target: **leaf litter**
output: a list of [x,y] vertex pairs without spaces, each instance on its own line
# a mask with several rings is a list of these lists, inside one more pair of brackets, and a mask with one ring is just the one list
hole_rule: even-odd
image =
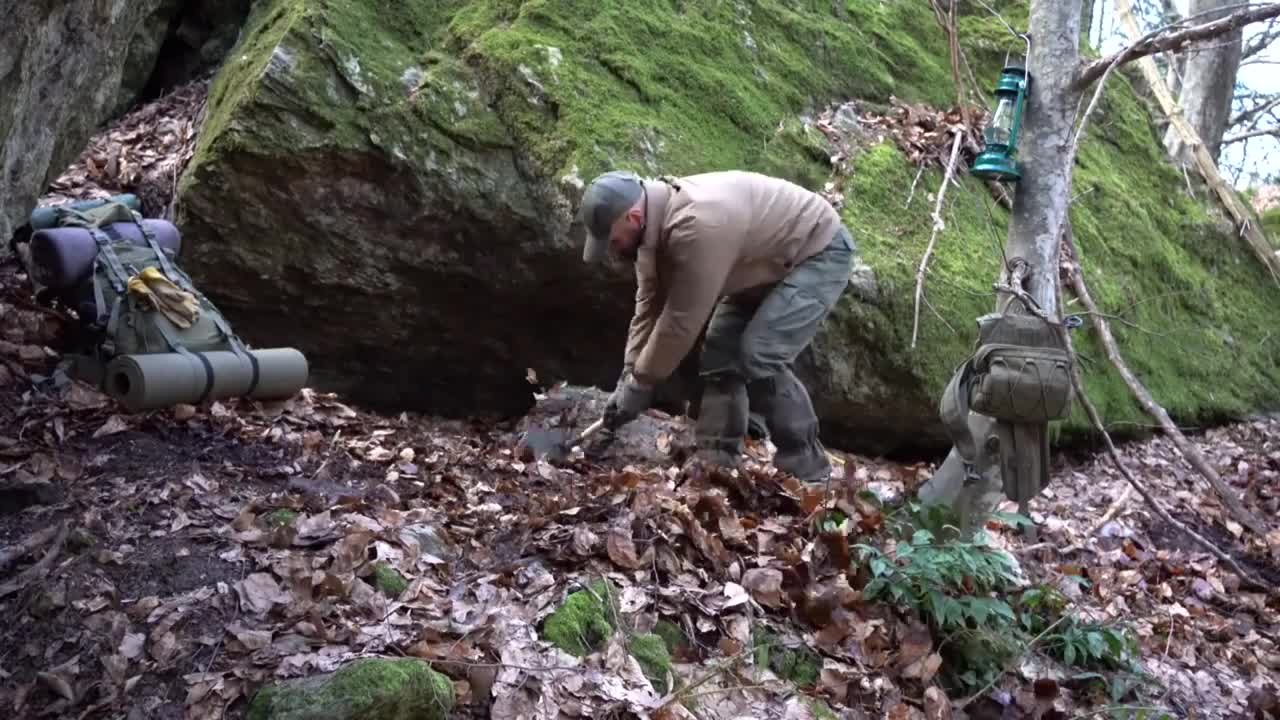
[[[691,446],[686,419],[650,412],[606,447],[585,448],[558,465],[522,454],[516,427],[367,413],[311,388],[282,403],[223,401],[135,415],[121,414],[106,397],[56,371],[56,339],[67,319],[31,304],[10,261],[0,271],[0,478],[4,493],[3,548],[22,547],[12,573],[30,571],[47,552],[20,542],[61,521],[72,527],[56,560],[6,599],[0,701],[20,716],[242,717],[248,697],[265,682],[333,670],[356,657],[405,655],[425,659],[453,680],[462,714],[503,718],[618,716],[668,718],[809,717],[974,718],[1059,717],[1104,706],[1153,704],[1175,716],[1228,717],[1275,710],[1280,654],[1275,600],[1240,588],[1239,579],[1133,502],[1117,505],[1125,482],[1103,459],[1057,456],[1051,486],[1030,505],[1040,540],[1030,545],[1011,525],[989,523],[995,542],[1018,558],[1030,581],[1060,588],[1080,617],[1132,627],[1148,682],[1121,691],[1032,649],[974,698],[949,697],[939,678],[947,669],[935,631],[913,612],[865,599],[853,544],[875,544],[894,555],[885,518],[934,468],[842,454],[829,498],[773,471],[770,444],[752,442],[740,473],[681,468]],[[141,109],[99,136],[54,187],[54,201],[150,186],[147,202],[167,202],[163,180],[190,157],[190,124],[205,89],[195,86]],[[1169,443],[1159,438],[1125,447],[1127,462],[1182,518],[1274,582],[1280,578],[1280,530],[1255,538],[1234,525]],[[1215,428],[1195,439],[1208,459],[1259,513],[1274,517],[1280,505],[1280,421],[1272,416]],[[962,114],[896,104],[886,114],[834,107],[816,122],[846,162],[858,141],[888,136],[920,163],[941,162]],[[544,639],[541,625],[569,596],[603,577],[617,590],[615,632],[596,650],[576,658]],[[577,425],[598,415],[605,398],[596,392],[562,387],[541,395],[530,421]],[[670,628],[672,690],[661,693],[627,645],[627,638]],[[760,650],[763,636],[778,657],[811,651],[816,660],[806,672],[784,672]]]

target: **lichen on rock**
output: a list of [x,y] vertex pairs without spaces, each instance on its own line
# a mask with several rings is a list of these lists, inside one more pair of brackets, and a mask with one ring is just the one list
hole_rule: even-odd
[[455,701],[453,685],[447,677],[431,669],[427,663],[413,658],[363,658],[346,664],[334,673],[284,681],[261,688],[252,699],[247,711],[247,720],[444,720],[452,709]]

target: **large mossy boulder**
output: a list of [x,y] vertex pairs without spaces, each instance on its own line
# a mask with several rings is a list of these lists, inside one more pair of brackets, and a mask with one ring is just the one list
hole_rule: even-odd
[[[741,167],[780,175],[818,190],[830,179],[832,149],[813,123],[820,110],[852,98],[884,103],[892,97],[948,107],[955,99],[947,39],[927,3],[637,0],[387,0],[260,0],[213,86],[197,152],[180,185],[179,221],[189,242],[185,264],[253,345],[301,347],[312,361],[313,382],[366,403],[462,414],[525,410],[534,399],[526,375],[611,386],[619,371],[634,284],[626,268],[593,270],[581,264],[581,229],[571,222],[584,182],[605,169],[622,166],[651,176]],[[1073,222],[1083,261],[1103,310],[1124,317],[1115,325],[1135,370],[1180,419],[1197,420],[1274,404],[1280,399],[1280,353],[1266,351],[1267,319],[1280,294],[1203,205],[1187,198],[1130,86],[1116,77],[1081,154]],[[937,422],[936,397],[973,342],[975,317],[989,311],[1007,215],[971,177],[948,195],[947,226],[932,262],[919,346],[910,348],[913,277],[929,235],[931,200],[943,173],[929,168],[910,194],[917,170],[891,142],[869,140],[851,160],[842,209],[867,265],[801,364],[833,445],[872,451],[949,446]],[[981,82],[992,82],[1007,49],[1020,43],[981,8],[961,18],[961,39]],[[1085,329],[1079,333],[1092,393],[1111,423],[1145,422]],[[999,2],[1006,17],[1025,25],[1025,5]]]
[[447,677],[431,669],[427,663],[415,658],[364,658],[347,664],[332,673],[283,681],[262,688],[254,696],[245,715],[250,720],[443,720],[448,717],[455,701],[453,685]]

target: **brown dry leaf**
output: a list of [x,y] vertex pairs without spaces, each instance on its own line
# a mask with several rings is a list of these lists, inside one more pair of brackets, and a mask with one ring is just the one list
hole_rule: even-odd
[[599,537],[587,525],[578,525],[573,532],[573,548],[576,553],[583,556],[589,556],[594,554],[596,545],[599,543]]
[[925,713],[927,720],[952,720],[953,715],[951,702],[940,688],[934,686],[927,689],[924,696],[925,708]]
[[270,573],[257,572],[249,575],[235,586],[243,608],[255,614],[266,614],[278,603],[288,603],[291,599],[291,595],[281,590],[276,580]]
[[79,410],[90,410],[105,407],[109,401],[109,397],[80,381],[75,381],[68,384],[63,398],[71,408]]
[[117,414],[113,414],[106,422],[93,433],[92,438],[98,438],[115,434],[128,430],[129,426],[126,420],[121,416]]
[[781,571],[773,568],[751,568],[744,573],[742,579],[742,586],[746,588],[757,602],[766,607],[774,609],[782,608],[785,604],[782,589],[783,576]]
[[136,659],[142,655],[144,649],[146,637],[144,633],[130,633],[125,635],[119,646],[119,654],[130,660]]
[[637,569],[643,565],[638,555],[631,534],[629,523],[626,527],[612,527],[607,538],[607,552],[612,562],[621,567],[629,569]]

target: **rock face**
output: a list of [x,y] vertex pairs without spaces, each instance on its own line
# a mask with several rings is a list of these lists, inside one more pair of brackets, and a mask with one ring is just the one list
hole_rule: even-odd
[[3,40],[0,44],[0,239],[7,240],[34,205],[39,193],[73,160],[87,142],[96,126],[117,108],[123,76],[155,61],[155,55],[140,48],[153,42],[145,29],[153,26],[163,0],[70,0],[32,0],[15,3],[5,14]]
[[[197,152],[179,187],[178,221],[189,243],[184,264],[250,342],[259,347],[294,345],[309,354],[315,384],[369,404],[463,414],[524,411],[534,400],[526,375],[613,386],[619,370],[634,284],[627,269],[591,270],[581,264],[581,229],[571,222],[584,181],[613,166],[657,176],[736,166],[780,175],[818,190],[832,177],[834,148],[812,120],[823,107],[853,96],[883,103],[892,96],[947,107],[955,99],[947,40],[925,3],[854,2],[801,8],[783,1],[696,4],[651,0],[547,3],[476,0],[409,2],[259,0],[212,88]],[[900,150],[845,111],[837,123],[861,139],[843,186],[842,212],[863,254],[847,295],[800,364],[833,445],[869,451],[948,447],[937,420],[936,397],[972,345],[975,317],[989,311],[1007,214],[969,177],[949,199],[947,229],[932,261],[918,348],[909,348],[914,271],[928,239],[940,167],[918,174]],[[1230,238],[1219,235],[1205,209],[1184,197],[1130,88],[1115,82],[1082,156],[1074,227],[1086,269],[1108,306],[1130,314],[1131,363],[1182,418],[1202,418],[1280,402],[1280,368],[1274,354],[1250,350],[1210,386],[1205,383],[1227,330],[1244,348],[1266,337],[1265,310],[1280,300]],[[970,60],[988,82],[1004,57],[1007,32],[983,10],[962,18]],[[1087,369],[1092,393],[1110,421],[1141,416],[1114,374],[1095,361]],[[1092,361],[1102,357],[1088,335],[1078,341]],[[1169,358],[1171,336],[1184,352]]]
[[[39,194],[75,159],[99,125],[126,110],[144,90],[158,91],[191,78],[195,72],[211,68],[234,42],[248,8],[248,0],[199,0],[191,3],[178,0],[22,0],[6,12],[0,52],[0,237],[7,242],[16,227],[24,223]],[[163,55],[164,67],[156,68]]]

